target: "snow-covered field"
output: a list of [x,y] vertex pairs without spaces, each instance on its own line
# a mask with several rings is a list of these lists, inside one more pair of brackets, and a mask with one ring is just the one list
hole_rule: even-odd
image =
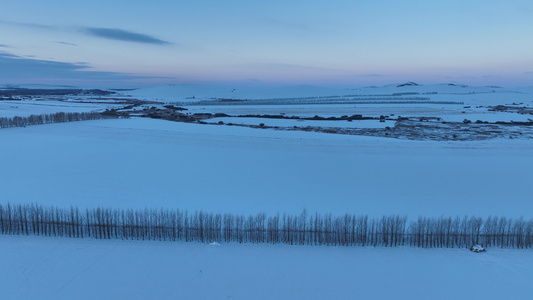
[[249,125],[257,125],[262,123],[266,126],[293,127],[293,126],[304,127],[308,126],[319,127],[328,127],[351,128],[383,128],[387,126],[394,126],[394,121],[381,122],[378,120],[360,120],[348,122],[347,120],[339,121],[331,121],[325,120],[321,121],[309,120],[283,119],[257,118],[244,118],[221,117],[219,118],[214,118],[206,120],[207,123],[218,123],[218,122]]
[[[490,122],[507,121],[527,122],[533,120],[533,115],[490,111],[490,106],[503,105],[533,109],[533,88],[518,88],[510,89],[495,87],[472,87],[448,84],[424,85],[407,84],[378,87],[344,88],[324,88],[308,86],[278,87],[245,86],[241,87],[174,85],[143,89],[127,92],[128,96],[149,100],[154,100],[186,106],[190,113],[224,113],[232,116],[262,114],[310,117],[317,115],[323,117],[339,117],[345,115],[361,114],[366,117],[392,116],[413,117],[434,117],[449,122],[460,122],[464,120]],[[307,99],[307,97],[322,101],[354,100],[358,99],[372,104],[298,104],[298,101]],[[216,99],[250,100],[245,106],[237,102],[228,102],[224,105],[211,106],[207,104],[202,106],[186,105],[202,101],[212,101]],[[270,99],[271,104],[265,106],[264,99]],[[411,103],[398,104],[394,101],[406,101]],[[260,100],[261,105],[249,105]],[[344,124],[335,124],[335,127],[345,127]],[[241,124],[248,124],[246,120]]]
[[340,104],[342,105],[291,105],[283,106],[279,105],[243,106],[236,105],[220,106],[204,106],[200,107],[192,106],[188,107],[189,113],[224,113],[230,115],[248,115],[261,113],[267,115],[276,115],[283,114],[286,116],[295,116],[309,118],[317,115],[323,117],[339,117],[345,115],[361,114],[366,117],[378,117],[382,115],[394,117],[400,116],[407,117],[437,117],[449,122],[462,122],[465,118],[474,122],[478,120],[492,122],[502,121],[506,122],[513,121],[524,121],[533,120],[533,115],[504,112],[499,112],[489,111],[486,107],[480,108],[472,107],[466,108],[462,105],[407,104],[403,105],[394,104],[380,105],[363,104],[359,105]]
[[8,172],[0,172],[0,180],[3,199],[10,202],[89,207],[101,206],[123,208],[163,207],[218,212],[247,213],[298,213],[305,208],[310,212],[369,214],[374,217],[388,214],[446,216],[465,215],[518,217],[533,210],[533,203],[526,198],[532,194],[533,145],[530,140],[495,140],[472,142],[426,142],[305,132],[292,132],[225,126],[189,124],[142,118],[125,120],[101,120],[4,129],[0,131],[3,146],[0,150],[0,163]]
[[309,97],[343,97],[363,99],[372,99],[372,97],[398,97],[402,98],[423,97],[433,101],[461,101],[468,105],[491,105],[521,103],[532,105],[533,98],[531,96],[533,92],[533,87],[521,88],[475,87],[451,85],[447,84],[435,84],[433,85],[408,85],[404,86],[394,85],[375,87],[343,88],[304,86],[269,87],[265,86],[234,86],[176,85],[161,86],[125,92],[125,94],[142,99],[169,102],[195,102],[205,100],[211,100],[219,98],[226,99],[248,99],[252,100],[263,99],[296,98]]
[[288,246],[226,244],[216,245],[189,243],[143,242],[12,236],[2,236],[0,246],[0,287],[2,298],[7,300],[28,299],[125,299],[129,300],[144,299],[529,299],[533,297],[533,253],[529,250],[512,250],[490,249],[488,253],[476,254],[464,249],[368,248]]
[[136,98],[158,101],[178,101],[193,102],[201,100],[209,100],[214,98],[255,99],[269,98],[288,97],[325,96],[335,95],[341,93],[350,92],[350,89],[343,89],[320,87],[303,85],[299,86],[274,87],[268,86],[237,86],[233,87],[229,86],[217,85],[211,86],[207,85],[170,85],[166,86],[159,86],[135,90],[126,93]]
[[[125,209],[164,208],[240,214],[317,212],[338,215],[349,214],[376,216],[399,214],[414,218],[421,216],[496,216],[532,219],[533,142],[529,139],[495,139],[480,141],[414,141],[385,138],[184,123],[144,118],[132,118],[42,125],[0,129],[0,193],[3,203],[34,203],[64,207],[90,208],[99,206]],[[369,299],[532,299],[533,263],[532,250],[504,250],[490,248],[485,254],[474,254],[465,249],[446,249],[322,247],[144,242],[9,236],[0,236],[0,294],[2,299]],[[190,112],[222,112],[230,114],[282,114],[310,117],[317,115],[326,117],[359,114],[366,116],[390,115],[412,117],[434,116],[449,121],[475,120],[492,121],[525,121],[532,116],[505,112],[489,112],[486,106],[519,103],[524,107],[533,106],[532,89],[510,91],[493,88],[470,88],[445,85],[410,87],[401,91],[423,93],[437,101],[463,101],[464,105],[411,104],[407,105],[319,105],[190,107]],[[258,95],[256,90],[223,89],[224,93],[234,98],[257,95],[255,98],[397,93],[400,88],[393,86],[345,91],[304,87],[268,90]],[[104,110],[107,105],[36,101],[18,102],[0,101],[0,117],[41,113]],[[216,90],[189,87],[187,91],[178,93],[175,86],[134,91],[139,97],[169,101],[200,100],[200,91],[206,97],[226,97]],[[243,124],[278,126],[335,122],[366,126],[390,126],[376,120],[354,121],[314,121],[242,119]],[[238,123],[232,117],[209,120]]]
[[0,117],[28,116],[32,114],[50,114],[60,112],[85,112],[100,111],[113,108],[120,107],[120,105],[114,104],[83,103],[57,101],[49,100],[23,100],[19,101],[0,101]]

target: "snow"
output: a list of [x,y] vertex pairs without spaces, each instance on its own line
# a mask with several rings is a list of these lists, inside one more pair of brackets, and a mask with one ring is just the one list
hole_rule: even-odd
[[[274,115],[297,116],[303,118],[309,118],[317,115],[323,117],[338,117],[346,115],[350,116],[355,114],[359,114],[365,117],[370,117],[391,116],[391,118],[395,118],[399,116],[406,117],[436,117],[448,122],[462,122],[465,118],[474,122],[478,120],[490,122],[495,122],[502,121],[506,122],[515,121],[526,122],[533,119],[533,115],[507,112],[502,112],[488,111],[487,107],[479,108],[465,108],[461,106],[452,105],[444,106],[426,104],[426,105],[340,105],[321,105],[261,106],[222,106],[188,107],[188,113],[223,113],[234,116],[255,114],[259,113],[269,115]],[[238,123],[234,119],[233,123]]]
[[360,114],[366,117],[378,117],[381,115],[412,116],[422,116],[446,114],[460,114],[462,106],[458,109],[456,105],[432,105],[428,104],[406,105],[396,105],[392,104],[382,105],[360,104],[354,105],[347,104],[330,105],[317,104],[315,105],[269,105],[247,106],[234,105],[228,106],[191,106],[187,107],[190,113],[198,113],[207,112],[214,113],[218,112],[230,115],[239,115],[260,114],[275,115],[284,114],[287,116],[312,117],[316,115],[323,117],[339,117],[345,115],[350,116],[356,114]]
[[0,163],[7,172],[0,172],[0,180],[3,199],[15,203],[39,203],[45,205],[92,207],[98,206],[137,209],[162,207],[204,211],[255,214],[259,212],[299,214],[304,208],[309,212],[367,214],[374,216],[397,214],[411,216],[450,216],[463,215],[520,217],[533,209],[533,202],[524,200],[525,195],[533,194],[530,172],[533,167],[533,145],[530,140],[496,140],[464,142],[442,142],[414,141],[308,132],[293,132],[226,126],[189,124],[142,118],[101,120],[4,129],[0,130]]
[[62,101],[44,100],[22,100],[20,101],[0,101],[0,117],[28,116],[32,114],[50,114],[60,112],[82,112],[103,111],[107,108],[111,109],[112,108],[121,107],[120,105],[110,104],[88,103],[75,103]]
[[214,98],[241,99],[254,99],[269,98],[292,97],[319,96],[326,96],[344,93],[347,89],[320,87],[304,85],[300,86],[256,86],[252,85],[236,86],[212,85],[168,85],[140,89],[126,92],[125,94],[142,99],[167,102],[174,101],[193,102],[203,100],[210,100]]
[[[375,217],[397,214],[411,218],[468,215],[509,217],[530,219],[533,210],[531,176],[533,165],[533,143],[527,139],[448,142],[414,141],[296,131],[285,131],[229,126],[190,124],[143,118],[52,124],[0,130],[0,187],[3,203],[35,203],[60,207],[142,209],[147,207],[240,214],[299,214],[304,208],[310,213],[342,215],[346,213]],[[486,253],[473,253],[466,249],[433,249],[264,245],[215,243],[211,244],[0,236],[0,287],[3,299],[392,299],[532,299],[533,259],[531,250],[515,250],[488,248]],[[487,106],[520,103],[524,107],[533,106],[533,88],[513,89],[440,85],[339,89],[304,86],[292,87],[239,87],[167,86],[130,92],[140,98],[165,101],[197,101],[217,97],[257,99],[283,97],[417,93],[434,101],[462,101],[464,105],[421,104],[337,105],[190,106],[188,112],[222,112],[230,114],[280,114],[310,117],[317,115],[324,117],[360,114],[367,116],[439,117],[446,121],[525,121],[532,116],[488,111]],[[103,110],[110,104],[39,101],[0,101],[0,118],[43,113]],[[303,121],[254,118],[238,118],[242,124],[277,126],[312,125],[389,126],[390,121]],[[238,123],[236,118],[215,118],[207,121]]]
[[[533,118],[531,114],[522,114],[506,112],[489,112],[489,106],[504,105],[527,107],[533,107],[533,88],[525,88],[473,87],[461,85],[444,84],[426,85],[409,85],[401,87],[397,84],[381,87],[345,88],[328,88],[312,86],[274,87],[248,86],[215,86],[171,85],[133,91],[130,95],[143,99],[163,101],[183,105],[184,103],[218,99],[255,99],[272,99],[272,105],[241,105],[237,103],[221,106],[186,106],[190,113],[225,113],[233,116],[238,115],[261,114],[283,114],[288,116],[311,117],[317,115],[325,117],[359,114],[369,117],[378,117],[382,115],[390,115],[406,117],[436,117],[448,122],[461,122],[465,119],[473,121],[495,122],[500,121],[508,122],[513,121],[526,122]],[[382,97],[398,100],[407,100],[412,97],[427,98],[431,103],[419,103],[415,100],[410,103],[399,104],[391,103],[361,104],[322,104],[278,105],[286,103],[281,99],[288,98],[321,97],[332,96],[331,100],[342,99],[365,99],[369,101],[378,100]],[[444,102],[454,102],[463,104],[441,104]],[[248,124],[248,120],[242,120],[241,123]]]
[[368,248],[284,246],[280,245],[222,244],[218,246],[194,243],[151,242],[50,238],[14,236],[2,236],[0,264],[0,288],[4,299],[114,299],[315,299],[529,299],[533,297],[533,252],[529,250],[512,250],[490,249],[485,253],[473,253],[466,249]]
[[258,125],[262,123],[266,126],[291,127],[295,126],[302,127],[311,126],[316,127],[347,128],[384,128],[387,126],[394,126],[394,121],[381,122],[378,120],[354,120],[350,122],[346,120],[339,121],[321,120],[320,121],[314,120],[283,119],[255,118],[248,118],[242,117],[238,118],[230,117],[221,117],[205,120],[205,122],[214,124],[220,122],[236,124],[254,125]]
[[504,112],[482,112],[484,113],[472,112],[467,111],[461,114],[445,115],[440,116],[444,121],[455,122],[461,122],[465,119],[469,120],[474,122],[478,120],[490,122],[509,122],[513,121],[518,122],[527,122],[533,120],[533,115],[512,113]]
[[518,103],[533,104],[533,88],[517,88],[477,87],[443,84],[408,86],[400,87],[394,85],[379,87],[346,88],[332,87],[324,87],[304,85],[298,86],[258,86],[248,85],[242,86],[220,85],[216,86],[202,85],[171,85],[146,88],[125,92],[124,94],[141,99],[168,102],[194,102],[204,100],[212,100],[217,98],[234,99],[267,99],[301,97],[350,96],[357,95],[357,98],[374,97],[378,95],[402,97],[426,97],[433,101],[463,101],[467,105],[494,105],[512,103]]

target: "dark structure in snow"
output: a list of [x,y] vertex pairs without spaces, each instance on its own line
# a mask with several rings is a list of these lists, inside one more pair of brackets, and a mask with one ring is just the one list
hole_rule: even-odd
[[486,252],[486,249],[479,245],[475,245],[471,247],[470,246],[470,251],[477,253]]

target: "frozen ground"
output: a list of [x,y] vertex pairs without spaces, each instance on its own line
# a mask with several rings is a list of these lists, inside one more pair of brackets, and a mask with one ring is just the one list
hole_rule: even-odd
[[243,86],[201,85],[170,85],[166,86],[158,86],[149,88],[145,88],[126,92],[126,94],[142,99],[157,101],[176,101],[195,102],[201,100],[208,100],[216,98],[251,99],[287,97],[326,96],[340,94],[351,91],[347,89],[320,87],[304,85],[298,86],[279,86],[275,87],[267,86]]
[[125,299],[129,300],[142,299],[529,299],[533,297],[533,253],[529,250],[512,250],[490,249],[488,253],[476,254],[464,249],[371,248],[252,245],[227,244],[215,245],[191,243],[143,242],[8,236],[2,236],[0,246],[0,286],[2,298],[7,300],[28,299]]
[[405,86],[393,85],[377,87],[341,88],[306,86],[280,86],[276,87],[260,86],[216,86],[194,85],[172,85],[147,88],[125,92],[125,94],[142,99],[169,102],[195,102],[205,100],[211,100],[219,98],[230,99],[264,99],[314,97],[341,96],[350,98],[367,99],[374,97],[423,97],[433,101],[461,101],[468,105],[490,105],[520,103],[532,105],[533,87],[523,88],[473,87],[444,84]]
[[76,103],[50,100],[46,101],[34,100],[22,100],[18,101],[0,101],[0,117],[28,116],[32,114],[50,114],[60,112],[84,112],[101,111],[112,108],[121,107],[121,105],[117,104],[82,103]]
[[99,206],[125,208],[161,207],[235,213],[299,213],[304,208],[311,212],[368,214],[372,216],[387,214],[445,216],[465,215],[519,217],[533,210],[533,202],[526,200],[533,192],[531,172],[533,168],[533,145],[530,140],[495,140],[472,142],[425,142],[304,132],[266,130],[229,126],[202,125],[141,118],[123,120],[103,120],[1,129],[0,164],[6,172],[0,172],[0,186],[4,202],[25,203],[37,202],[46,205],[92,207]]
[[287,116],[310,117],[317,115],[324,117],[339,117],[345,115],[361,114],[366,117],[379,117],[380,115],[396,117],[398,116],[409,117],[436,117],[440,118],[444,121],[455,122],[462,122],[465,118],[474,122],[478,120],[491,122],[504,121],[526,121],[533,119],[533,115],[504,112],[499,112],[489,111],[487,107],[477,108],[474,107],[466,108],[462,105],[407,104],[405,105],[396,105],[392,104],[382,105],[373,105],[369,104],[357,105],[341,104],[343,105],[288,105],[284,106],[280,105],[242,106],[237,105],[219,106],[204,106],[200,107],[192,106],[188,107],[189,113],[224,113],[230,115],[244,115],[257,114],[276,115],[283,114]]
[[[455,142],[414,141],[372,137],[255,129],[231,126],[203,125],[142,118],[101,120],[0,129],[0,189],[3,203],[36,203],[67,208],[74,204],[82,209],[100,206],[125,209],[166,208],[239,214],[278,213],[299,214],[304,207],[309,213],[364,214],[375,216],[398,214],[414,218],[421,216],[496,216],[530,219],[533,209],[532,194],[533,144],[530,139],[501,139]],[[257,245],[144,242],[9,236],[0,236],[0,286],[2,299],[394,299],[532,299],[533,259],[531,250],[505,250],[490,248],[486,254],[474,254],[464,249],[314,247]],[[526,121],[529,115],[488,111],[487,106],[505,104],[526,107],[532,106],[532,89],[511,90],[440,85],[400,88],[396,86],[342,90],[302,87],[267,89],[223,89],[161,87],[133,92],[150,100],[193,101],[213,97],[287,97],[365,94],[417,93],[437,101],[464,101],[464,105],[297,105],[190,107],[189,112],[223,112],[231,114],[281,114],[311,117],[317,115],[326,117],[359,114],[371,116],[439,117],[447,121],[477,120],[490,121]],[[0,117],[59,112],[104,110],[107,104],[27,100],[13,102],[0,100]],[[291,120],[264,120],[263,123],[298,122]],[[241,119],[249,124],[263,119]]]
[[247,106],[236,105],[220,106],[193,106],[187,107],[191,113],[203,113],[207,112],[212,113],[225,113],[231,115],[239,115],[258,114],[275,115],[284,114],[287,116],[312,117],[316,115],[324,117],[338,117],[344,115],[360,114],[371,117],[394,114],[404,116],[423,116],[439,114],[457,114],[458,107],[451,105],[398,105],[379,105],[363,104],[359,105],[347,104],[332,105],[319,104],[315,105],[269,105]]
[[[451,84],[419,85],[409,83],[401,85],[392,85],[380,87],[345,88],[324,88],[308,86],[279,87],[241,86],[230,87],[212,86],[173,85],[126,92],[141,99],[156,100],[188,108],[188,114],[201,113],[223,113],[232,116],[277,115],[305,117],[336,117],[358,115],[377,118],[381,116],[395,119],[400,116],[412,119],[422,118],[437,122],[408,125],[393,132],[348,130],[352,134],[378,136],[424,140],[472,140],[499,137],[516,138],[530,138],[530,125],[494,126],[486,126],[479,129],[467,127],[455,130],[454,126],[442,125],[442,122],[495,122],[533,122],[533,88],[528,88],[472,87]],[[325,121],[314,123],[308,126],[346,128],[380,128],[394,126],[394,122],[386,122],[391,124],[378,124],[386,126],[375,126],[358,122],[353,123]],[[255,120],[234,118],[230,123],[253,125],[263,123],[267,126],[300,126],[293,121],[267,119],[255,124]],[[494,111],[493,106],[505,105],[508,111]],[[418,127],[412,132],[412,126]]]
[[244,118],[221,117],[219,118],[215,118],[204,120],[208,123],[216,123],[221,122],[226,123],[252,125],[257,125],[262,123],[266,126],[270,126],[291,127],[295,126],[304,127],[308,126],[319,127],[328,127],[351,128],[384,128],[387,126],[394,126],[394,121],[381,122],[378,120],[360,120],[348,122],[347,120],[339,121],[331,121],[325,120],[321,121],[309,120],[283,119],[259,118],[250,118],[242,117]]

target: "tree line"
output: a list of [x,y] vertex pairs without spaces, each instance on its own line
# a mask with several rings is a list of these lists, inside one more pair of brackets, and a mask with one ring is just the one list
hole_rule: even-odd
[[405,216],[393,215],[376,218],[365,215],[346,214],[341,216],[334,216],[330,214],[308,214],[305,210],[299,214],[278,214],[269,216],[264,213],[249,215],[210,213],[202,211],[191,213],[185,210],[153,209],[136,210],[126,209],[94,208],[82,210],[76,207],[65,208],[53,207],[46,207],[36,204],[0,205],[0,233],[6,235],[29,235],[83,238],[137,240],[258,243],[302,245],[357,246],[391,247],[406,246],[426,248],[465,248],[477,244],[487,247],[518,248],[531,248],[533,244],[533,220],[513,219],[502,217],[494,217],[482,218],[473,216],[455,217],[420,217],[411,221]]
[[116,115],[96,112],[72,112],[68,113],[62,112],[56,112],[58,113],[46,114],[40,114],[38,115],[34,114],[27,116],[19,117],[21,116],[16,116],[11,118],[7,117],[0,117],[0,128],[19,127],[23,127],[31,125],[38,125],[43,124],[58,123],[78,121],[88,120],[107,119],[114,119],[120,117]]

